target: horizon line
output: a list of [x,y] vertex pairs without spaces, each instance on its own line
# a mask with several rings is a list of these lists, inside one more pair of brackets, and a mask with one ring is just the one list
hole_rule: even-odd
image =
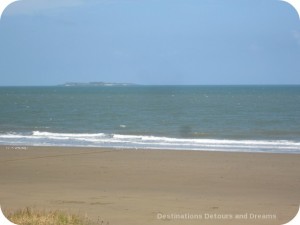
[[[294,84],[144,84],[128,83],[125,84],[130,84],[128,85],[120,85],[125,83],[120,83],[108,82],[109,83],[113,83],[117,85],[111,86],[104,86],[106,85],[100,86],[64,86],[64,84],[43,85],[38,84],[36,85],[0,85],[0,87],[125,87],[144,86],[300,86],[300,83]],[[87,83],[82,83],[84,84],[89,84],[89,82]],[[74,82],[74,83],[78,83],[77,82]],[[81,83],[82,82],[78,82],[79,83]]]

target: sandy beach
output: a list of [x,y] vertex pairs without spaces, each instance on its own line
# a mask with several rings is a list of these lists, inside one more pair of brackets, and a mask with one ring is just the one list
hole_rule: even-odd
[[104,221],[103,224],[115,225],[178,224],[205,224],[209,225],[224,224],[285,224],[294,217],[298,209],[300,201],[300,154],[226,153],[218,152],[155,150],[123,150],[92,148],[29,147],[25,148],[8,147],[2,146],[0,150],[0,202],[2,209],[9,211],[26,207],[45,210],[63,210],[74,213],[85,215],[95,221]]

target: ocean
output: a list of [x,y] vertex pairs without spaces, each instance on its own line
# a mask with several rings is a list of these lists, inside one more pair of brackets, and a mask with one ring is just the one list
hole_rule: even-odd
[[0,87],[0,145],[43,146],[68,146],[157,149],[251,152],[289,153],[300,153],[300,86],[137,86],[69,87],[58,86],[44,87]]

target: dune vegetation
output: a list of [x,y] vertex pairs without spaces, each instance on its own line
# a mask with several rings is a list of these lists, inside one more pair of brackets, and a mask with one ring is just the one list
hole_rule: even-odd
[[99,223],[94,223],[90,220],[87,218],[82,217],[78,215],[73,214],[69,214],[65,212],[61,211],[40,211],[29,208],[25,208],[25,209],[18,210],[13,212],[6,213],[8,219],[12,222],[18,225],[94,225],[99,224],[106,225],[103,221]]

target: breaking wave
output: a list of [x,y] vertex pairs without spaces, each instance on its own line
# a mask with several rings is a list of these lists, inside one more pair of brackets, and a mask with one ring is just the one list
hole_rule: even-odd
[[15,145],[38,146],[55,146],[90,147],[130,148],[147,149],[155,149],[190,150],[215,151],[236,152],[259,152],[282,153],[300,153],[300,142],[296,142],[284,140],[233,140],[211,139],[187,139],[163,137],[135,135],[107,134],[101,133],[56,133],[48,132],[35,131],[28,133],[8,133],[0,134],[0,144],[5,145]]

